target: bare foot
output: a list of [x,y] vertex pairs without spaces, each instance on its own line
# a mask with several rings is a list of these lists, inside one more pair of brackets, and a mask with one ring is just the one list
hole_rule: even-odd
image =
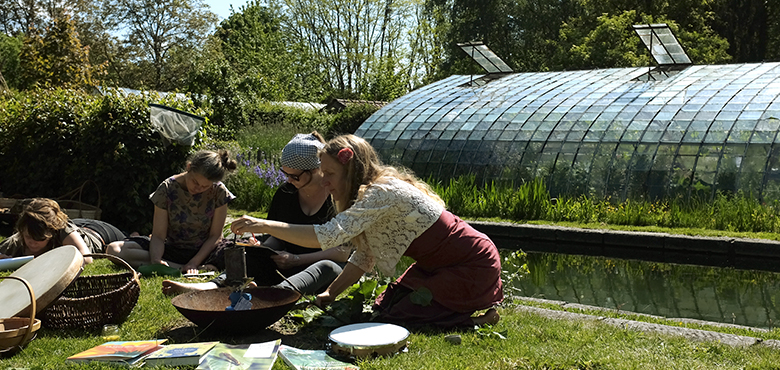
[[491,308],[483,314],[472,318],[472,320],[475,325],[482,326],[486,324],[494,325],[498,323],[500,319],[500,316],[497,311],[493,308]]
[[166,295],[176,295],[188,292],[199,291],[214,289],[218,288],[217,284],[212,282],[198,283],[184,283],[171,280],[164,280],[162,283],[162,293]]

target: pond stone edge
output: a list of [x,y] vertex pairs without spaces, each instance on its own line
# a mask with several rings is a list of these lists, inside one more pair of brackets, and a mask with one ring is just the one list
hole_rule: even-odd
[[499,249],[520,250],[527,252],[542,252],[598,256],[659,262],[688,264],[780,272],[780,242],[774,240],[724,237],[706,237],[648,232],[620,231],[600,229],[591,229],[546,225],[519,224],[504,222],[467,221],[471,226],[490,237]]
[[623,314],[643,316],[682,323],[690,323],[720,327],[738,328],[758,332],[768,332],[768,329],[690,319],[676,318],[667,318],[659,316],[631,312],[559,301],[517,296],[512,299],[536,303],[541,303],[560,306],[561,310],[541,308],[520,304],[513,308],[517,311],[526,312],[553,319],[580,320],[589,320],[600,321],[610,325],[624,329],[636,330],[646,333],[656,333],[675,336],[681,336],[687,339],[702,342],[716,342],[735,347],[747,347],[757,345],[780,350],[780,341],[772,339],[768,340],[747,336],[716,332],[705,330],[688,328],[623,319],[592,315],[566,311],[568,309],[573,309],[595,311],[605,311]]

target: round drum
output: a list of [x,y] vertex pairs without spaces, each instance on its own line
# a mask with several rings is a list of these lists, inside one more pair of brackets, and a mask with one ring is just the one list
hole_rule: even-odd
[[347,357],[366,358],[376,356],[382,356],[394,354],[406,347],[409,334],[408,330],[398,325],[383,323],[359,323],[340,327],[332,331],[329,335],[330,347],[334,354]]
[[[75,246],[65,245],[51,250],[35,258],[15,271],[11,276],[22,278],[30,284],[36,298],[36,313],[40,313],[56,300],[81,272],[84,258]],[[8,318],[18,316],[31,316],[27,311],[32,306],[26,288],[17,282],[10,280],[3,280],[0,284],[0,318]]]

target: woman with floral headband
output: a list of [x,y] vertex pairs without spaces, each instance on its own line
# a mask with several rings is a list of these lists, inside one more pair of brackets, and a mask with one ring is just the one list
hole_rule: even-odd
[[[339,213],[327,223],[320,225],[295,225],[245,216],[233,222],[231,226],[234,232],[241,233],[249,231],[269,234],[277,238],[306,247],[328,249],[348,242],[357,248],[343,271],[327,290],[317,296],[317,304],[328,304],[375,266],[385,275],[394,276],[396,265],[403,254],[416,261],[376,299],[374,307],[374,321],[397,323],[410,327],[433,326],[442,328],[463,327],[497,323],[500,317],[493,306],[503,301],[500,257],[497,249],[489,238],[446,210],[442,200],[424,183],[411,174],[381,163],[376,152],[365,140],[353,135],[343,135],[330,140],[320,152],[324,186],[329,189]],[[483,315],[471,317],[476,311],[488,309]]]

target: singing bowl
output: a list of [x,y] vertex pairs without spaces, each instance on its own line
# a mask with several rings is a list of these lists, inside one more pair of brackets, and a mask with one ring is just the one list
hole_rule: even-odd
[[230,286],[213,290],[209,290],[186,293],[174,297],[171,302],[181,314],[199,327],[211,331],[238,333],[244,333],[261,330],[274,323],[284,316],[295,304],[301,297],[300,293],[282,288],[266,287],[247,288],[245,292],[252,294],[252,309],[237,311],[225,311],[226,307],[230,305],[229,295],[233,290]]

